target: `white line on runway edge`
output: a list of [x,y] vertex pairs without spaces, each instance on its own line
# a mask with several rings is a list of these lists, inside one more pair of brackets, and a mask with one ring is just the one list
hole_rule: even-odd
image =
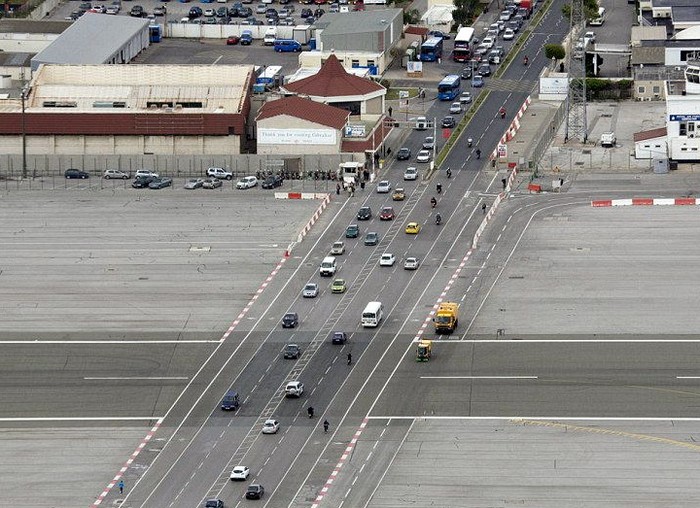
[[538,376],[420,376],[419,379],[486,379],[493,380],[502,379],[506,380],[527,379],[538,379]]
[[138,417],[58,417],[8,417],[0,418],[0,422],[57,422],[78,421],[82,422],[89,421],[129,421],[158,420],[158,426],[163,418],[159,416],[149,415],[148,416]]
[[190,378],[184,376],[180,377],[179,376],[169,377],[119,377],[113,376],[115,377],[84,377],[83,380],[186,380]]
[[383,416],[367,416],[364,420],[462,420],[467,421],[471,420],[480,421],[488,420],[503,421],[513,421],[517,422],[523,420],[552,421],[608,421],[633,422],[637,421],[642,422],[665,422],[669,421],[684,422],[700,422],[700,418],[696,417],[607,417],[585,416],[576,417],[572,416],[563,417],[557,416],[449,416],[409,415],[396,416],[394,415],[385,415]]

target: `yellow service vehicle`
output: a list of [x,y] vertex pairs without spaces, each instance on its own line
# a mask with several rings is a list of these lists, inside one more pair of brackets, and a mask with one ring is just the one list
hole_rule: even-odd
[[431,357],[432,349],[432,341],[428,340],[422,340],[417,344],[416,355],[416,361],[419,362],[429,361]]
[[439,306],[433,320],[436,333],[453,333],[458,324],[458,320],[459,304],[452,302],[442,302]]

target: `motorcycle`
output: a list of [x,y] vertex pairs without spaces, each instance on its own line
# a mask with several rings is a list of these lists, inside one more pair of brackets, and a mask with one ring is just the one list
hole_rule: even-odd
[[481,155],[481,153],[480,149],[477,149],[476,152],[476,158],[479,159],[480,159]]
[[504,119],[506,115],[506,111],[505,108],[501,108],[499,111],[499,113],[502,119]]
[[441,223],[441,218],[440,214],[437,214],[435,218],[435,221],[436,225],[440,225]]
[[447,167],[446,172],[446,176],[448,179],[451,178],[452,173],[449,167],[448,169]]
[[472,138],[468,138],[467,143],[468,141],[468,147],[472,147],[473,141],[473,139]]
[[431,197],[431,207],[434,208],[435,208],[437,204],[437,200],[433,197],[432,199]]
[[525,66],[527,66],[529,63],[529,58],[526,56],[525,56],[523,61]]
[[441,194],[442,190],[442,186],[439,182],[436,186],[436,190],[438,194]]

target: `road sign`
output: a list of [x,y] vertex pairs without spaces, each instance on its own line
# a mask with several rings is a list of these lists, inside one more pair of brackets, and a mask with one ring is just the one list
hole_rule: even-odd
[[505,144],[499,144],[497,149],[497,153],[499,158],[506,158],[507,156],[507,145]]
[[407,90],[399,90],[399,99],[408,99],[409,97],[409,91]]

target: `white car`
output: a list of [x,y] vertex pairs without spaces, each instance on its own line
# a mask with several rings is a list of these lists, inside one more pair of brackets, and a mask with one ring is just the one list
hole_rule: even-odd
[[459,101],[462,104],[470,104],[472,101],[472,97],[471,92],[467,91],[461,93],[461,95]]
[[491,49],[495,43],[494,39],[491,37],[485,37],[482,41],[480,45],[481,46],[486,47],[489,49]]
[[460,102],[455,102],[451,104],[449,111],[452,114],[458,114],[462,112],[462,106]]
[[403,266],[405,270],[415,270],[419,267],[419,262],[418,258],[414,257],[407,257],[404,262],[404,266]]
[[301,397],[304,391],[304,386],[302,382],[296,381],[288,382],[285,388],[285,395],[288,397]]
[[424,140],[422,144],[422,148],[425,149],[431,150],[434,148],[435,144],[435,140],[433,136],[429,136],[424,139]]
[[515,36],[515,32],[510,28],[507,28],[504,32],[502,37],[504,41],[505,40],[513,40]]
[[390,267],[394,265],[395,261],[395,255],[390,253],[385,253],[383,254],[382,254],[379,261],[379,265],[382,266],[388,266]]
[[212,17],[216,15],[216,11],[212,8],[208,8],[204,10],[204,16],[207,17]]
[[119,170],[107,169],[104,173],[104,178],[107,179],[128,179],[130,178],[130,174],[126,172]]
[[230,474],[230,481],[243,481],[248,479],[250,471],[247,466],[240,465],[234,467]]
[[420,163],[425,163],[430,161],[431,156],[431,152],[428,150],[420,150],[417,156],[416,161]]
[[591,31],[589,31],[584,34],[584,40],[586,44],[591,43],[595,43],[596,41],[596,36],[595,32]]
[[236,189],[248,189],[257,186],[258,181],[255,176],[246,176],[239,180],[236,185]]
[[416,180],[417,178],[417,169],[414,167],[407,167],[405,171],[403,177],[404,180],[409,181]]
[[278,421],[273,419],[269,419],[264,422],[262,429],[262,434],[276,434],[281,426]]
[[207,169],[207,176],[222,179],[230,180],[234,177],[232,173],[222,168],[215,167],[211,167]]
[[344,254],[345,250],[345,245],[343,241],[336,241],[332,246],[330,253],[332,255],[340,255]]
[[319,293],[319,288],[318,284],[314,283],[310,283],[306,284],[302,292],[302,296],[305,298],[315,298]]
[[158,178],[159,174],[155,172],[148,170],[137,170],[135,174],[135,178],[142,177],[149,177]]
[[376,189],[377,193],[389,193],[391,190],[391,184],[386,180],[382,180],[377,184],[377,188]]

